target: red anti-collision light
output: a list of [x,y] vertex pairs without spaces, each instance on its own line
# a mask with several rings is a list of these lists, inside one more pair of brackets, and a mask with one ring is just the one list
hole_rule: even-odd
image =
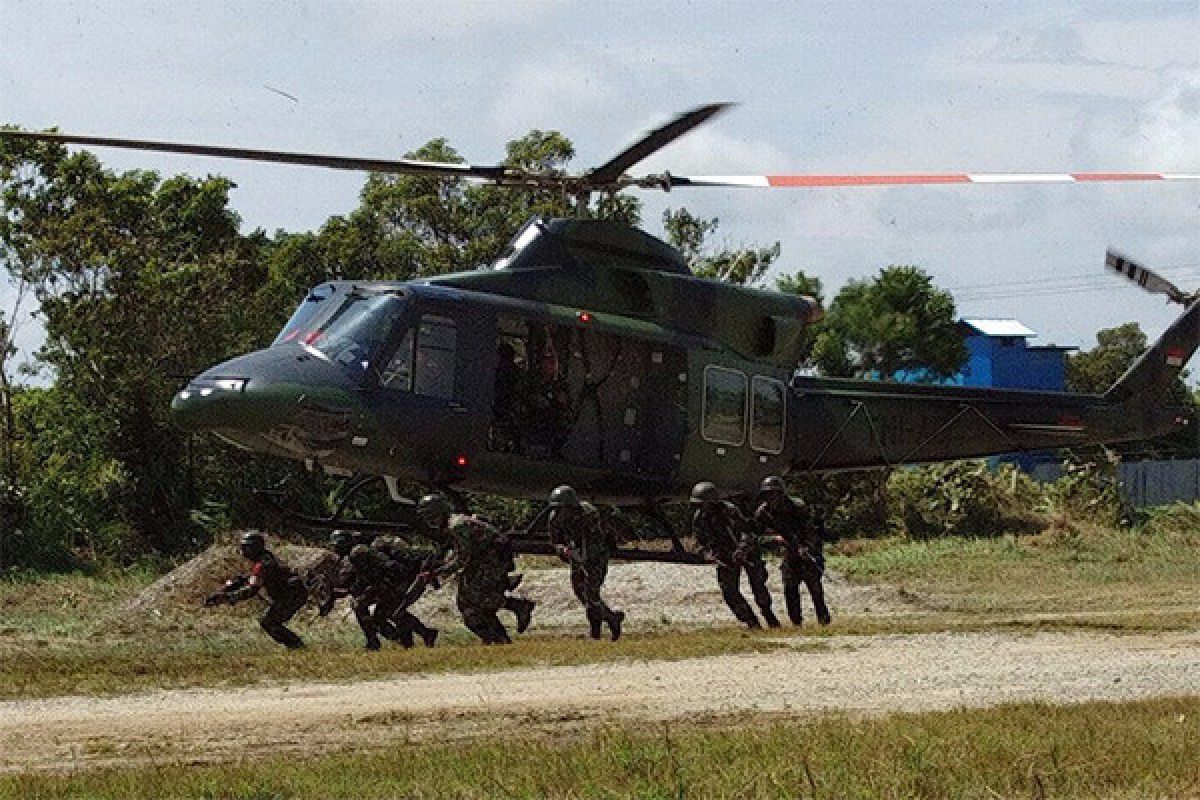
[[458,455],[455,459],[455,463],[458,467],[462,468],[467,466],[468,460],[465,455]]
[[585,311],[581,311],[577,313],[577,317],[579,321],[586,324],[592,322],[592,316],[589,312]]

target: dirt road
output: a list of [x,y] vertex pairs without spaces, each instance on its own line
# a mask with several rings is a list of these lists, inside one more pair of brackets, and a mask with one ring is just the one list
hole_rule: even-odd
[[0,703],[0,769],[76,768],[146,760],[210,761],[268,752],[316,752],[345,747],[381,747],[393,742],[462,737],[517,728],[558,733],[609,719],[670,720],[752,712],[800,714],[834,709],[862,713],[971,707],[1026,700],[1063,702],[1102,699],[1120,700],[1167,695],[1200,695],[1200,631],[1149,635],[953,633],[780,640],[780,652],[661,662],[531,668],[481,673],[416,676],[343,685],[305,684],[225,690],[187,690],[102,698],[73,697]]

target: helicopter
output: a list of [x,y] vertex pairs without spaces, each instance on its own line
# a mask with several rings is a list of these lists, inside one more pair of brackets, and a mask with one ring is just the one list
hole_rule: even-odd
[[[1107,265],[1146,289],[1164,294],[1185,309],[1154,345],[1103,395],[822,378],[797,373],[805,330],[821,318],[821,307],[808,297],[727,284],[693,275],[679,251],[644,231],[611,221],[581,218],[530,219],[495,262],[473,270],[407,281],[332,281],[311,289],[270,347],[225,361],[192,378],[172,399],[173,420],[186,431],[213,434],[236,447],[285,458],[353,481],[334,516],[300,521],[333,526],[387,527],[388,521],[346,521],[339,517],[351,492],[381,478],[395,501],[412,506],[400,487],[414,483],[451,492],[487,492],[531,500],[566,482],[597,503],[643,510],[677,542],[661,507],[685,497],[694,482],[711,479],[729,496],[751,496],[766,475],[828,473],[1145,439],[1170,433],[1191,424],[1186,410],[1162,405],[1161,398],[1200,343],[1200,303],[1142,264],[1110,250]],[[645,134],[605,163],[579,174],[535,173],[504,166],[374,159],[54,133],[3,131],[0,135],[62,143],[243,159],[338,169],[471,180],[517,190],[554,190],[574,198],[582,210],[593,195],[636,189],[671,191],[691,187],[801,188],[899,185],[1200,180],[1200,173],[963,173],[959,174],[631,176],[629,169],[730,106],[718,102],[694,109]]]

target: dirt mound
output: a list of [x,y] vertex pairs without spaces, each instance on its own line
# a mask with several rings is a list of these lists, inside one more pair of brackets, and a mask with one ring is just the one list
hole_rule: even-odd
[[[164,611],[181,607],[196,608],[202,603],[205,597],[220,588],[227,579],[247,572],[248,564],[236,547],[237,533],[230,541],[216,544],[162,577],[136,595],[126,606],[129,610],[144,611]],[[326,549],[276,543],[271,545],[272,551],[285,563],[307,578],[306,582],[327,574],[336,563],[336,558]]]

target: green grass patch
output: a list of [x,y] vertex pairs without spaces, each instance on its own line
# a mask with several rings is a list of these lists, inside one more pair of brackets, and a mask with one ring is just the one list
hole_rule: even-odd
[[1071,706],[1024,704],[987,709],[898,715],[865,719],[831,714],[797,721],[679,725],[616,726],[569,738],[523,738],[517,734],[487,741],[444,744],[411,744],[382,741],[378,752],[252,760],[226,765],[163,765],[110,769],[72,775],[24,774],[0,778],[0,795],[15,797],[147,798],[152,797],[258,798],[608,797],[687,798],[725,797],[934,798],[1056,797],[1061,798],[1195,796],[1200,790],[1200,700],[1183,698],[1125,703],[1093,703]]
[[344,681],[420,673],[481,670],[639,660],[674,660],[740,653],[766,652],[790,645],[781,635],[753,634],[738,629],[725,628],[711,631],[668,632],[625,636],[620,642],[594,641],[576,636],[525,637],[506,647],[485,647],[467,639],[430,649],[418,648],[407,650],[391,647],[379,652],[366,652],[359,646],[328,643],[293,652],[277,647],[258,634],[252,642],[199,641],[177,646],[154,644],[89,645],[71,648],[58,645],[25,646],[0,653],[0,699],[19,699],[74,694],[111,694],[150,689],[248,685],[270,681]]
[[934,609],[975,613],[1074,612],[1174,612],[1200,606],[1200,526],[1180,525],[1175,517],[1181,512],[1162,512],[1168,515],[1169,525],[1153,514],[1146,525],[1132,530],[1115,530],[1098,527],[1073,525],[1035,535],[972,539],[940,539],[916,542],[899,539],[842,542],[835,549],[829,564],[853,581],[865,583],[886,582],[922,598]]

